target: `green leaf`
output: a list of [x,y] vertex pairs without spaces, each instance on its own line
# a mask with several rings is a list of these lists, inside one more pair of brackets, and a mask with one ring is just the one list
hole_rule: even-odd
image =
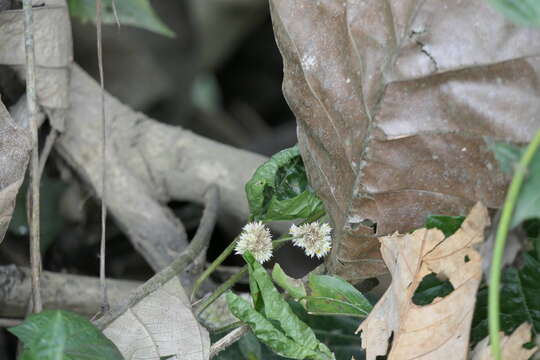
[[490,0],[491,4],[511,20],[516,23],[524,25],[540,26],[540,2],[537,0]]
[[252,256],[244,256],[245,260],[250,264],[250,277],[254,278],[257,284],[264,302],[264,312],[268,320],[276,321],[287,336],[299,344],[303,344],[305,347],[314,351],[313,359],[332,359],[333,356],[329,349],[317,339],[313,330],[296,316],[289,305],[283,298],[273,284],[271,279],[262,265],[257,262]]
[[268,222],[273,221],[317,218],[325,214],[325,210],[323,204],[309,185],[303,162],[297,147],[296,146],[281,151],[273,156],[265,163],[258,168],[246,185],[246,192],[251,214],[251,220],[258,220]]
[[239,348],[242,355],[246,360],[263,360],[262,354],[262,350],[261,345],[254,334],[250,331],[241,338],[238,342]]
[[[540,189],[540,152],[536,152],[527,171],[527,175],[524,180],[520,193],[518,197],[511,224],[511,227],[514,227],[529,219],[540,218],[540,191],[537,190]],[[515,169],[523,151],[524,150],[507,143],[493,142],[490,146],[500,164],[502,170]]]
[[247,301],[231,292],[227,293],[227,300],[230,309],[234,316],[248,324],[257,338],[267,345],[278,354],[285,357],[295,359],[303,359],[307,358],[314,359],[325,359],[317,355],[316,351],[302,343],[298,343],[288,337],[270,321],[252,307]]
[[[129,25],[145,29],[169,37],[174,37],[174,32],[163,23],[158,17],[151,6],[149,0],[115,0],[115,4],[119,20],[122,25]],[[69,9],[72,16],[77,17],[84,22],[90,21],[95,22],[96,18],[96,0],[68,0]],[[102,0],[102,22],[105,24],[116,24],[116,20],[113,11],[112,0]]]
[[412,298],[414,304],[422,306],[427,305],[432,303],[435,298],[440,297],[444,297],[454,291],[454,287],[449,280],[440,280],[434,272],[425,276],[422,280],[415,292]]
[[88,320],[76,314],[61,310],[49,310],[29,316],[23,324],[7,329],[24,343],[24,351],[22,358],[26,360],[78,360],[82,359],[91,360],[110,360],[123,359],[122,355],[113,343],[108,339]]
[[[540,263],[533,252],[524,254],[524,261],[523,265],[520,269],[512,268],[508,268],[503,271],[501,282],[501,328],[506,334],[510,334],[520,325],[524,322],[528,322],[533,326],[532,330],[535,335],[540,334]],[[487,305],[488,293],[488,288],[484,286],[478,291],[477,300],[472,326],[471,337],[471,341],[475,343],[479,341],[488,335]]]
[[295,299],[299,299],[307,296],[305,288],[301,280],[295,279],[288,276],[282,269],[277,262],[274,266],[272,273],[272,278],[276,284],[277,284],[282,288],[290,295]]
[[309,287],[311,291],[310,296],[306,296],[306,309],[310,314],[327,315],[345,315],[365,318],[373,308],[370,302],[364,296],[364,295],[348,282],[336,276],[322,275],[310,275],[308,279]]
[[442,231],[447,238],[452,235],[459,229],[465,218],[464,216],[457,216],[435,215],[429,215],[426,220],[426,228],[429,229],[436,228]]
[[[45,253],[54,242],[63,230],[65,222],[64,218],[60,213],[60,203],[61,197],[66,189],[66,184],[59,180],[50,178],[44,175],[41,180],[41,186],[40,205],[41,209],[40,216],[40,245],[41,253]],[[16,199],[16,206],[8,229],[13,233],[19,236],[23,236],[28,235],[29,227],[27,223],[27,212],[26,203],[28,184],[26,180],[21,187]]]

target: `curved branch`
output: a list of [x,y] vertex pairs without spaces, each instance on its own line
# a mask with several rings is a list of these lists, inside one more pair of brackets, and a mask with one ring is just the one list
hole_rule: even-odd
[[[156,271],[166,267],[188,244],[183,226],[165,204],[172,199],[200,202],[209,186],[215,184],[219,187],[222,203],[221,213],[243,222],[249,215],[243,187],[257,167],[265,161],[264,157],[217,143],[194,134],[181,128],[162,124],[134,111],[106,92],[105,102],[111,126],[109,135],[108,162],[109,172],[106,186],[108,190],[107,205],[111,213],[130,238],[134,245]],[[99,85],[75,64],[72,69],[70,96],[71,106],[66,115],[65,131],[59,137],[55,147],[59,152],[84,180],[94,189],[98,196],[101,192],[100,177],[101,160],[98,151],[100,141],[99,112]]]

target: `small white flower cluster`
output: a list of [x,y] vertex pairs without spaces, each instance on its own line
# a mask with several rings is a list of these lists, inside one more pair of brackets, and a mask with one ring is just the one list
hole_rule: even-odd
[[245,225],[235,249],[236,254],[243,254],[247,251],[250,251],[255,258],[260,263],[264,263],[272,257],[272,250],[273,250],[271,233],[267,227],[261,222],[253,222]]
[[330,234],[332,229],[327,223],[320,224],[317,222],[306,224],[298,226],[292,225],[289,232],[293,237],[293,244],[304,249],[306,255],[313,257],[322,258],[330,251],[332,238]]
[[[322,258],[331,250],[331,227],[326,223],[322,223],[314,222],[314,223],[299,225],[301,226],[292,225],[289,231],[294,245],[303,248],[306,254],[311,257]],[[254,257],[259,263],[263,263],[269,260],[272,256],[273,247],[271,234],[269,230],[261,221],[246,224],[243,228],[235,249],[236,254],[244,254],[246,251],[250,251]]]

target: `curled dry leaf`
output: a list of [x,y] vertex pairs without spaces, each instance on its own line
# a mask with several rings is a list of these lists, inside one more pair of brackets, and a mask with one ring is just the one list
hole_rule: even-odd
[[[382,256],[392,275],[392,283],[368,317],[360,326],[358,330],[362,332],[362,346],[366,351],[366,360],[373,360],[380,355],[386,355],[389,347],[389,339],[393,337],[388,356],[388,360],[397,359],[401,360],[414,359],[446,359],[450,353],[453,360],[466,359],[468,350],[469,335],[478,286],[482,276],[482,263],[480,254],[474,249],[474,245],[483,241],[484,229],[489,223],[487,209],[479,202],[473,208],[458,231],[447,239],[439,229],[419,229],[410,234],[385,236],[380,239]],[[424,277],[432,273],[448,278],[455,290],[443,298],[437,298],[430,304],[422,306],[415,305],[412,300],[413,294]]]
[[108,325],[103,332],[107,337],[115,343],[125,359],[136,360],[166,358],[172,360],[207,360],[209,355],[210,340],[207,330],[199,324],[193,313],[188,299],[177,277],[175,277],[164,285],[144,298],[134,305]]
[[[527,323],[523,323],[509,336],[505,336],[501,338],[502,359],[523,360],[527,360],[537,351],[538,347],[534,347],[530,349],[524,348],[523,344],[530,342],[531,338],[531,325]],[[476,345],[471,355],[471,360],[491,360],[489,341],[489,337],[487,337]]]
[[397,230],[403,233],[421,227],[427,214],[464,215],[477,200],[489,207],[498,207],[502,202],[508,178],[501,174],[483,138],[488,137],[516,142],[527,142],[540,126],[540,85],[540,39],[537,30],[511,24],[484,0],[459,1],[455,0],[270,0],[271,11],[277,41],[284,59],[284,94],[298,121],[298,141],[310,182],[322,199],[335,225],[334,244],[327,266],[331,272],[355,281],[387,272],[379,254],[377,238]]
[[8,228],[15,205],[16,196],[23,181],[30,154],[32,142],[29,129],[19,126],[13,122],[7,110],[0,100],[0,243],[1,243]]

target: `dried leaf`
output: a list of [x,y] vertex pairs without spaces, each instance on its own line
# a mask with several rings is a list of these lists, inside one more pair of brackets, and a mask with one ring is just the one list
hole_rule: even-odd
[[[531,325],[527,323],[523,323],[509,336],[505,336],[501,338],[502,359],[523,360],[527,360],[537,351],[537,347],[530,349],[524,348],[523,344],[528,343],[531,339]],[[490,360],[491,358],[489,342],[489,337],[487,337],[476,345],[471,355],[471,360]]]
[[162,357],[168,357],[172,360],[208,360],[210,341],[206,329],[200,325],[192,312],[190,303],[178,279],[174,278],[163,286],[143,299],[107,326],[103,333],[114,342],[124,357],[131,360],[144,359],[158,359]]
[[[366,349],[366,360],[373,360],[380,355],[386,355],[390,337],[394,336],[387,359],[444,359],[451,353],[454,360],[466,359],[468,348],[470,327],[476,298],[476,292],[482,276],[482,267],[480,255],[472,246],[483,241],[484,228],[489,224],[487,210],[480,202],[474,207],[457,232],[448,238],[438,229],[419,229],[411,234],[386,236],[380,239],[382,256],[392,275],[392,283],[368,317],[358,328],[362,333],[362,347]],[[436,298],[431,304],[420,306],[413,303],[412,297],[423,278],[431,272],[448,278],[455,290],[443,298]]]
[[[63,131],[65,126],[64,121],[64,112],[69,106],[69,92],[70,70],[73,60],[73,49],[70,18],[65,0],[43,0],[33,10],[34,27],[40,30],[35,32],[36,85],[37,99],[39,104],[44,107],[49,116],[51,124],[57,131]],[[25,78],[25,67],[26,63],[24,41],[24,24],[23,11],[19,9],[0,12],[0,65],[7,65],[16,70],[21,78]]]
[[498,207],[502,203],[508,179],[500,172],[483,138],[505,139],[511,142],[528,142],[540,126],[539,76],[540,68],[540,38],[536,29],[519,27],[511,23],[484,0],[456,1],[380,0],[270,0],[276,38],[284,59],[284,94],[298,121],[298,141],[310,182],[321,198],[334,223],[335,235],[332,253],[327,264],[330,272],[355,281],[387,272],[379,254],[377,237],[397,231],[404,233],[420,227],[428,214],[464,215],[477,200],[489,207]]
[[0,243],[1,243],[8,228],[15,205],[18,191],[23,181],[31,149],[31,138],[29,129],[17,126],[12,120],[7,110],[0,100]]

